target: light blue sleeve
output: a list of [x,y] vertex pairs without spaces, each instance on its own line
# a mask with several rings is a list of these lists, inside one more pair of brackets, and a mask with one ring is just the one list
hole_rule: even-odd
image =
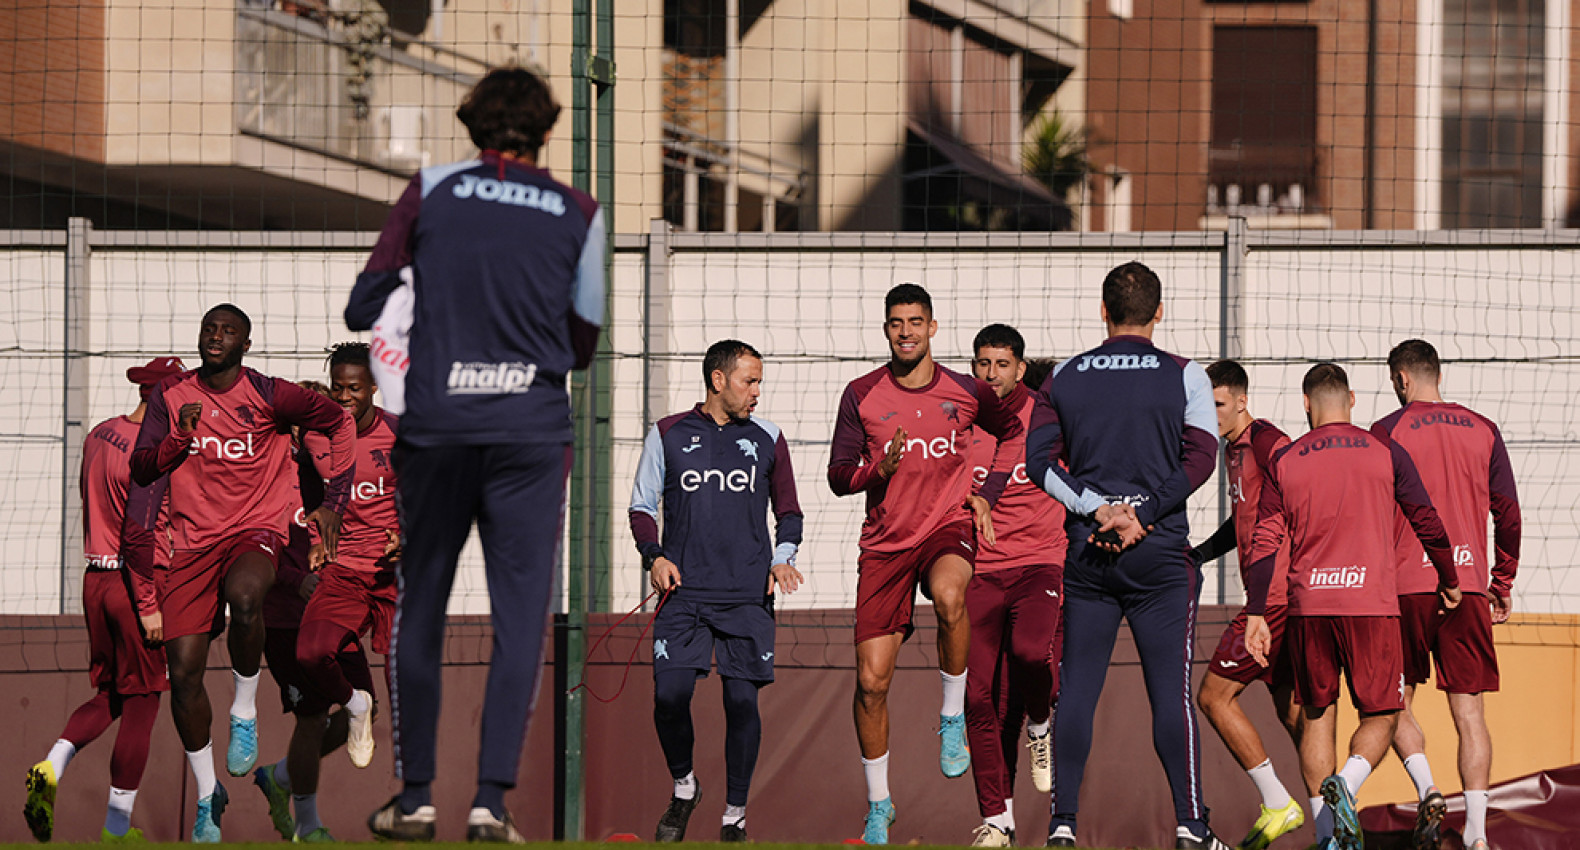
[[577,265],[573,293],[573,308],[577,316],[590,325],[602,327],[604,319],[604,307],[606,283],[604,262],[606,235],[603,210],[599,208],[594,215]]
[[1216,437],[1218,430],[1216,410],[1211,380],[1201,365],[1193,360],[1187,362],[1182,371],[1186,400],[1184,425],[1200,429]]
[[629,510],[647,513],[657,518],[664,489],[665,469],[665,454],[662,437],[656,424],[651,427],[645,440],[636,473]]

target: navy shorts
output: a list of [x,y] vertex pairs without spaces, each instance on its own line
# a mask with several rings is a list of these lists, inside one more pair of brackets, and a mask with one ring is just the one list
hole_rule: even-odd
[[761,683],[774,681],[774,654],[775,622],[771,607],[763,602],[717,603],[695,601],[676,595],[670,597],[658,612],[652,627],[654,675],[673,670],[694,670],[699,677],[706,676],[716,660],[719,675]]

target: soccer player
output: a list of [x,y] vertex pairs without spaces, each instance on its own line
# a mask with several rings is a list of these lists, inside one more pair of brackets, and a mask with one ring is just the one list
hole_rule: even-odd
[[[1459,734],[1458,764],[1466,805],[1465,846],[1485,849],[1492,744],[1483,709],[1483,692],[1498,690],[1499,678],[1491,626],[1508,621],[1521,537],[1521,515],[1509,456],[1496,424],[1461,405],[1444,401],[1440,392],[1441,363],[1433,345],[1417,338],[1400,343],[1390,353],[1388,364],[1393,387],[1403,407],[1375,424],[1372,432],[1391,438],[1409,452],[1455,546],[1455,557],[1461,590],[1471,597],[1460,607],[1445,612],[1432,590],[1433,575],[1419,543],[1410,535],[1401,535],[1396,553],[1405,681],[1404,708],[1392,743],[1420,794],[1415,846],[1436,848],[1446,803],[1434,784],[1424,752],[1424,737],[1411,709],[1415,688],[1428,679],[1431,658],[1436,659],[1438,688],[1447,693],[1449,709]],[[1488,559],[1486,521],[1489,511],[1493,517],[1495,558]]]
[[888,786],[888,693],[899,648],[912,631],[913,596],[919,584],[934,604],[938,622],[938,652],[944,695],[940,721],[940,766],[947,777],[959,777],[969,766],[964,713],[970,634],[965,599],[978,539],[994,542],[989,509],[1003,490],[1015,460],[1007,450],[996,451],[992,470],[972,503],[969,455],[972,425],[978,425],[1002,442],[1012,441],[1024,434],[1019,419],[986,383],[935,363],[929,345],[938,328],[929,294],[919,285],[904,282],[886,294],[884,331],[890,347],[890,362],[851,382],[844,391],[833,435],[828,480],[836,496],[865,493],[867,510],[860,541],[856,621],[857,677],[854,712],[869,796],[863,840],[870,844],[886,843],[895,812]]
[[[1400,711],[1404,687],[1393,549],[1395,516],[1401,511],[1433,561],[1443,605],[1452,609],[1460,598],[1449,539],[1409,455],[1396,443],[1350,424],[1354,398],[1342,367],[1322,362],[1308,370],[1302,388],[1311,431],[1274,454],[1262,485],[1247,587],[1246,649],[1259,665],[1268,665],[1272,641],[1266,613],[1280,543],[1288,540],[1287,611],[1284,640],[1303,721],[1299,750],[1307,786],[1317,785],[1332,818],[1333,836],[1318,835],[1321,844],[1333,843],[1340,850],[1360,850],[1362,842],[1355,797],[1377,763],[1386,755]],[[1335,772],[1336,704],[1341,669],[1349,682],[1351,699],[1360,716],[1344,766]]]
[[540,675],[544,630],[554,591],[573,430],[566,384],[569,371],[588,367],[595,353],[604,309],[604,218],[592,197],[556,181],[537,164],[537,154],[560,111],[543,79],[521,68],[491,70],[467,96],[456,113],[481,151],[480,159],[427,168],[414,178],[396,204],[350,297],[344,316],[351,330],[366,330],[376,321],[409,265],[415,299],[405,405],[396,452],[402,480],[400,590],[390,664],[396,762],[404,789],[369,818],[370,829],[381,838],[431,840],[436,814],[430,798],[435,769],[445,611],[461,547],[476,519],[485,559],[495,639],[482,715],[477,793],[467,820],[470,840],[520,841],[503,799],[514,784]]
[[[52,838],[57,784],[76,752],[98,738],[118,717],[121,721],[111,758],[111,783],[102,840],[141,840],[142,832],[130,826],[134,803],[147,760],[161,693],[169,689],[163,649],[146,642],[132,602],[122,560],[129,494],[133,492],[129,459],[153,386],[184,368],[177,357],[162,357],[126,371],[128,379],[139,386],[142,398],[132,413],[100,422],[90,433],[84,446],[80,476],[83,511],[84,557],[83,608],[90,646],[90,677],[98,693],[75,710],[47,757],[28,770],[24,817],[37,841],[48,842]],[[146,509],[160,513],[164,490],[143,495],[153,501]],[[168,547],[155,548],[159,565],[168,565]]]
[[194,842],[220,841],[219,821],[229,797],[215,777],[210,736],[211,708],[203,680],[210,641],[223,627],[225,606],[231,611],[228,641],[236,692],[232,703],[227,768],[233,776],[245,775],[257,762],[256,691],[265,635],[260,606],[275,577],[275,563],[299,503],[290,448],[289,425],[328,434],[333,446],[325,503],[310,515],[333,551],[352,476],[354,425],[345,411],[331,401],[283,379],[267,377],[241,364],[250,344],[251,321],[237,306],[221,303],[202,318],[198,342],[201,367],[165,379],[153,390],[131,461],[132,479],[143,486],[168,474],[173,555],[166,585],[157,591],[148,572],[133,570],[136,601],[144,628],[151,638],[165,641],[172,692],[172,714],[196,782],[198,812],[193,825]]
[[[664,596],[654,622],[654,723],[674,782],[673,798],[658,824],[655,841],[682,842],[690,815],[700,799],[700,787],[692,767],[694,734],[690,708],[696,680],[707,675],[716,657],[723,688],[727,789],[720,841],[746,842],[746,804],[762,734],[757,691],[774,680],[773,590],[795,591],[803,580],[794,563],[803,525],[787,443],[778,426],[752,414],[760,399],[763,373],[762,356],[749,344],[733,339],[713,343],[704,357],[705,400],[694,408],[659,420],[649,431],[638,466],[629,515],[631,529],[653,587]],[[770,537],[765,519],[771,505],[777,533]],[[661,541],[658,523],[660,501],[664,520]]]
[[1176,848],[1214,850],[1222,844],[1210,830],[1200,791],[1199,734],[1192,705],[1190,672],[1201,571],[1188,561],[1186,498],[1211,475],[1217,453],[1211,384],[1200,364],[1158,349],[1152,342],[1154,327],[1162,318],[1161,281],[1147,266],[1132,261],[1110,271],[1103,282],[1101,314],[1109,335],[1102,345],[1058,365],[1039,393],[1027,445],[1027,473],[1065,506],[1068,549],[1064,575],[1064,640],[1058,713],[1055,719],[1054,784],[1049,846],[1074,846],[1080,786],[1091,745],[1092,722],[1121,618],[1127,619],[1139,653],[1153,717],[1153,740],[1171,787],[1177,821]]
[[[1243,850],[1262,850],[1273,841],[1304,824],[1304,813],[1276,774],[1261,738],[1238,700],[1248,685],[1259,680],[1268,687],[1278,715],[1298,747],[1298,708],[1294,705],[1287,658],[1282,653],[1288,554],[1287,542],[1278,549],[1265,615],[1271,634],[1270,666],[1258,665],[1245,648],[1246,613],[1242,609],[1225,629],[1197,693],[1198,704],[1261,795],[1260,815],[1239,847]],[[1205,369],[1212,383],[1219,433],[1223,439],[1232,515],[1217,532],[1190,552],[1194,563],[1204,564],[1237,549],[1241,554],[1241,584],[1246,587],[1261,488],[1273,453],[1289,444],[1289,438],[1269,420],[1253,418],[1248,409],[1248,376],[1242,365],[1232,360],[1219,360]],[[1320,798],[1312,798],[1313,812],[1320,808]]]
[[[966,596],[970,625],[966,702],[967,736],[982,825],[975,830],[975,846],[1010,846],[1014,845],[1013,778],[1022,714],[1026,717],[1032,781],[1038,792],[1051,791],[1051,709],[1057,690],[1057,667],[1060,648],[1060,599],[1065,549],[1064,508],[1027,477],[1024,462],[1017,462],[990,515],[996,538],[992,544],[981,541]],[[1034,376],[1027,365],[1023,335],[1008,325],[992,324],[979,331],[973,342],[973,370],[1018,417],[1023,428],[1028,428],[1034,401],[1029,382],[1047,378],[1051,365]],[[980,431],[972,450],[974,482],[985,482],[999,441]],[[1014,459],[1024,458],[1024,436],[1004,443]]]

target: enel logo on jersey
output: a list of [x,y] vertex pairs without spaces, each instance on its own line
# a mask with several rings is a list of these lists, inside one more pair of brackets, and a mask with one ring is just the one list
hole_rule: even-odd
[[914,438],[906,441],[904,448],[907,455],[914,451],[919,452],[924,459],[939,459],[947,455],[958,455],[958,432],[952,429],[947,437],[939,437],[929,440],[921,438]]
[[711,486],[710,481],[715,483],[720,492],[755,492],[757,477],[757,468],[755,465],[746,470],[739,469],[726,471],[717,469],[685,470],[680,473],[679,480],[681,488],[684,492],[696,492],[706,486]]
[[1083,355],[1076,369],[1081,373],[1090,369],[1105,370],[1127,370],[1156,369],[1160,367],[1157,355],[1114,354],[1116,355]]
[[[1015,465],[1009,478],[1010,484],[1031,484],[1030,479],[1026,472],[1026,466],[1023,462]],[[979,486],[986,482],[990,469],[980,466],[974,466],[973,471],[973,480],[975,485]]]
[[465,199],[474,197],[481,200],[532,208],[557,216],[563,216],[566,211],[565,198],[555,191],[509,181],[503,181],[490,178],[480,178],[475,175],[462,175],[452,191],[455,197]]
[[381,476],[375,480],[358,482],[352,486],[351,497],[353,501],[369,501],[387,495],[385,479]]
[[1348,565],[1350,566],[1318,568],[1312,570],[1308,585],[1313,589],[1346,589],[1364,587],[1368,567],[1360,565]]
[[243,438],[222,439],[212,436],[195,438],[189,447],[189,454],[194,455],[207,453],[219,460],[239,460],[246,457],[255,457],[254,436],[250,433]]
[[1337,435],[1318,438],[1303,446],[1298,454],[1303,457],[1311,453],[1336,448],[1367,448],[1370,444],[1368,437],[1361,435]]

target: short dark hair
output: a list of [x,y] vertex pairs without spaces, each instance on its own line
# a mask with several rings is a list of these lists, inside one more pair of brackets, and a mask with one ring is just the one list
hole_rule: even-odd
[[1027,366],[1023,382],[1028,388],[1034,391],[1039,390],[1059,363],[1055,359],[1038,357],[1025,361]]
[[1303,394],[1309,397],[1318,394],[1325,394],[1335,392],[1347,393],[1350,388],[1346,371],[1334,362],[1321,362],[1310,368],[1303,379],[1302,390]]
[[357,341],[351,341],[334,344],[331,348],[328,360],[328,367],[331,373],[336,366],[344,365],[361,366],[368,369],[371,375],[370,354],[370,347],[368,343]]
[[895,286],[888,291],[885,298],[885,317],[895,306],[913,304],[923,306],[930,316],[933,312],[933,304],[929,293],[920,285],[907,282]]
[[1441,362],[1435,347],[1422,339],[1410,339],[1400,343],[1391,350],[1388,359],[1390,376],[1406,371],[1435,379],[1441,376]]
[[544,143],[544,137],[557,121],[561,108],[543,79],[525,68],[511,67],[492,70],[471,89],[457,109],[457,117],[466,127],[472,141],[479,149],[535,156]]
[[762,355],[751,344],[735,339],[726,339],[715,342],[708,348],[703,361],[703,371],[705,387],[708,392],[719,392],[712,386],[711,377],[714,371],[721,371],[727,376],[732,373],[738,359],[743,356],[749,356],[762,361]]
[[996,323],[982,328],[976,335],[973,341],[973,355],[978,354],[983,347],[1009,348],[1017,360],[1024,360],[1025,344],[1023,336],[1014,328],[1006,324]]
[[206,319],[215,312],[228,312],[240,320],[246,335],[250,336],[252,325],[250,318],[247,313],[232,303],[224,302],[212,307],[205,313],[203,318]]
[[1150,322],[1156,314],[1161,301],[1161,283],[1157,275],[1145,265],[1139,262],[1129,262],[1112,269],[1104,279],[1102,297],[1111,324],[1122,326],[1137,326]]
[[1236,394],[1244,394],[1248,391],[1249,382],[1248,375],[1243,367],[1237,362],[1231,359],[1221,359],[1209,365],[1206,369],[1207,374],[1211,381],[1213,387],[1223,387]]

